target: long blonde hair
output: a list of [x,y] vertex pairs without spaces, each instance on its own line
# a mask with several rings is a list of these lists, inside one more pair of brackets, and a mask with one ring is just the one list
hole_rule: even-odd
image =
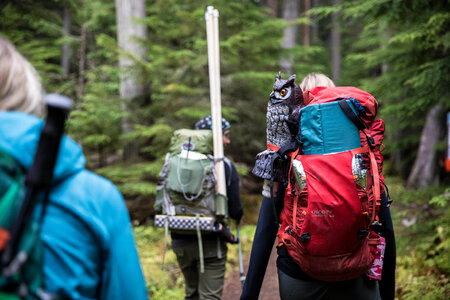
[[43,96],[44,92],[37,73],[33,66],[19,53],[11,43],[0,36],[0,110],[13,111],[19,111],[39,116],[43,111]]
[[311,89],[318,86],[332,87],[336,87],[334,83],[330,78],[325,75],[321,73],[309,73],[303,80],[300,85],[300,88],[304,91]]

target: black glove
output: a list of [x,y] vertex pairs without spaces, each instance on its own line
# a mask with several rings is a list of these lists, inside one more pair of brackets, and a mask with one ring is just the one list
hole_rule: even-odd
[[229,229],[225,226],[224,227],[221,223],[217,223],[215,226],[215,227],[214,231],[219,233],[220,234],[220,238],[224,241],[233,244],[237,244],[239,241],[239,239],[233,235]]

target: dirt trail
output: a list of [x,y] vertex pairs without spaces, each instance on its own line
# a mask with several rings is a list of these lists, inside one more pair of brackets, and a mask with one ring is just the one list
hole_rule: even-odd
[[[265,275],[259,298],[259,300],[279,300],[278,278],[277,274],[276,261],[277,255],[275,246],[273,247],[271,255]],[[239,271],[238,270],[231,273],[225,280],[225,281],[222,299],[225,300],[238,300],[242,291],[241,287]],[[244,266],[245,274],[247,274],[248,264],[249,258],[244,258]]]

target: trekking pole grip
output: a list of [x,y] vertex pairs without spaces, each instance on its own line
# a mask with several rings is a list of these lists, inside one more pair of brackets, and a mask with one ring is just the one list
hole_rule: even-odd
[[56,94],[50,94],[45,97],[45,101],[47,106],[47,117],[46,122],[42,130],[35,156],[34,161],[26,177],[26,183],[27,187],[38,187],[44,189],[46,189],[50,187],[57,158],[60,142],[64,131],[65,123],[69,112],[72,107],[73,102],[70,98]]

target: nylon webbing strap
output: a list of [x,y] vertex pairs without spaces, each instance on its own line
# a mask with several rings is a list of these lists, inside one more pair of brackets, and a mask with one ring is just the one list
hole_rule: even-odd
[[200,226],[200,217],[198,213],[196,216],[196,227],[198,242],[199,253],[200,267],[200,273],[204,273],[204,265],[203,248],[201,235]]
[[[296,228],[296,224],[297,212],[296,214],[297,208],[299,195],[298,195],[300,191],[298,191],[294,197],[293,219],[293,230],[297,229]],[[288,176],[288,185],[287,189],[291,188],[295,188],[296,187],[292,187],[292,184],[290,178],[291,178],[292,166],[292,162],[298,154],[299,150],[300,149],[297,149],[292,156]]]
[[164,249],[162,261],[161,268],[161,270],[164,270],[165,254],[166,256],[167,248],[168,233],[169,227],[169,219],[168,221],[169,216],[166,216],[165,219],[164,227],[165,231],[164,238]]
[[352,121],[359,130],[363,130],[367,128],[365,124],[361,120],[355,113],[351,108],[347,101],[348,100],[339,100],[337,101],[339,105],[348,118]]
[[299,148],[297,143],[295,142],[289,142],[285,144],[277,151],[281,157],[282,157],[287,154],[296,150]]
[[265,144],[267,145],[267,148],[271,150],[276,152],[277,151],[281,148],[277,146],[269,143]]
[[375,221],[376,215],[376,210],[377,208],[380,204],[380,183],[378,169],[377,163],[374,155],[373,151],[369,151],[371,167],[371,170],[373,174],[374,188],[374,195],[375,197],[373,205],[373,209],[371,218],[371,222]]

